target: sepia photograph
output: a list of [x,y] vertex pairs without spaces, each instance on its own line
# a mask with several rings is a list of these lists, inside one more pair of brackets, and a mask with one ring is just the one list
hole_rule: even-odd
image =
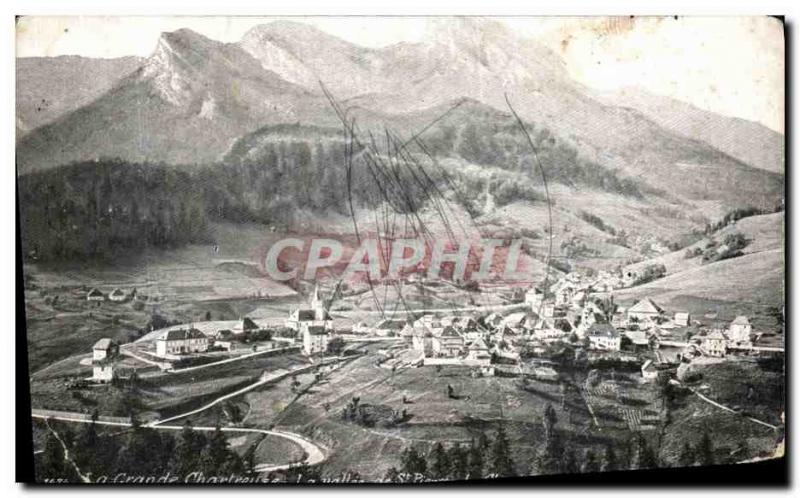
[[683,471],[715,481],[742,472],[757,484],[772,484],[780,473],[752,470],[785,463],[786,389],[786,20],[772,16],[201,16],[19,16],[15,19],[14,148],[18,251],[16,373],[26,407],[16,435],[28,442],[33,484],[189,484],[194,485],[503,483]]

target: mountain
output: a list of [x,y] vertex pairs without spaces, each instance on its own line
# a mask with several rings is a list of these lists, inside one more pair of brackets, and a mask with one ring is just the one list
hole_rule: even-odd
[[[588,161],[619,172],[621,176],[635,177],[679,199],[697,200],[718,199],[729,205],[739,202],[743,193],[757,205],[772,205],[782,186],[782,175],[767,174],[703,141],[701,137],[689,137],[659,123],[639,110],[606,103],[594,97],[594,92],[573,81],[568,75],[560,58],[542,45],[515,35],[500,22],[470,18],[435,20],[421,43],[403,43],[377,50],[360,48],[345,42],[334,42],[331,36],[311,27],[283,22],[254,28],[241,44],[268,69],[287,79],[315,88],[320,78],[334,94],[343,98],[355,93],[362,93],[347,100],[347,105],[399,114],[422,111],[465,97],[507,112],[506,94],[525,121],[550,132],[555,140],[576,151]],[[783,153],[781,144],[772,140],[766,146],[772,155]],[[697,178],[697,182],[685,182],[686,177]]]
[[[134,161],[198,164],[247,156],[241,137],[281,125],[300,125],[308,130],[307,142],[313,144],[315,127],[342,129],[319,84],[320,79],[363,130],[381,132],[384,124],[408,137],[417,132],[438,156],[458,160],[460,164],[502,168],[527,175],[526,188],[537,185],[531,154],[506,102],[507,95],[541,149],[544,168],[552,171],[555,181],[577,187],[584,186],[625,195],[633,193],[671,204],[671,209],[704,216],[747,203],[761,207],[777,205],[783,191],[783,175],[750,166],[701,140],[664,127],[638,110],[606,104],[569,77],[560,58],[542,45],[514,34],[501,23],[489,20],[459,18],[436,20],[422,41],[372,49],[355,46],[308,26],[280,21],[251,29],[239,43],[219,43],[186,29],[162,35],[153,54],[137,69],[96,100],[26,135],[17,146],[19,172],[47,169],[65,163],[111,157]],[[448,109],[460,101],[470,103],[447,115]],[[252,144],[264,142],[265,137],[250,137]]]
[[169,163],[200,163],[217,161],[237,137],[264,124],[292,122],[318,122],[326,116],[327,101],[262,69],[252,57],[235,45],[213,41],[189,30],[180,30],[162,35],[153,54],[135,71],[98,99],[24,137],[18,144],[17,155],[20,172],[43,169],[75,161],[112,157],[133,161],[161,161]]
[[108,59],[95,59],[77,56],[16,58],[16,105],[17,139],[36,128],[52,121],[89,103],[104,94],[123,78],[138,68],[145,59],[140,57],[127,57]]
[[784,171],[783,158],[784,136],[760,124],[737,118],[725,116],[702,110],[688,103],[667,97],[654,95],[637,88],[625,88],[618,91],[598,94],[598,98],[609,104],[635,109],[666,129],[688,138],[700,140],[737,159],[751,166],[771,172],[780,173]]

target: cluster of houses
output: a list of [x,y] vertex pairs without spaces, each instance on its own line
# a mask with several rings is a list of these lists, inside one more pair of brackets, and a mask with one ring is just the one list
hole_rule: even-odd
[[[212,347],[225,350],[232,350],[245,339],[264,328],[248,317],[243,317],[230,329],[221,329],[209,336],[193,327],[168,330],[156,340],[156,354],[161,357],[168,358],[189,354],[206,352]],[[303,351],[307,356],[325,352],[328,347],[329,338],[333,328],[333,321],[320,294],[319,288],[315,288],[309,307],[293,309],[285,322],[285,327],[295,332],[295,338],[274,338],[278,340],[282,339],[292,342],[296,341],[302,343]]]
[[[544,290],[536,286],[525,293],[524,302],[529,308],[503,316],[497,313],[487,315],[437,316],[429,313],[412,321],[394,318],[383,319],[372,325],[361,322],[351,328],[354,334],[382,337],[401,337],[418,354],[424,365],[458,364],[480,368],[482,372],[492,374],[494,364],[519,364],[520,348],[525,346],[535,353],[544,353],[548,345],[558,342],[568,342],[598,353],[657,349],[662,342],[671,343],[673,330],[697,324],[688,312],[678,312],[671,316],[650,298],[642,299],[626,309],[615,305],[612,290],[624,283],[614,274],[601,272],[590,282],[575,273],[570,273]],[[246,337],[262,328],[251,319],[244,317],[231,329],[219,330],[209,336],[193,326],[168,330],[155,340],[155,355],[167,359],[178,359],[184,355],[208,352],[210,348],[231,350]],[[325,353],[334,330],[333,320],[317,286],[307,306],[292,310],[283,325],[295,334],[282,340],[301,343],[303,352],[308,355]],[[695,353],[713,357],[723,357],[730,348],[751,346],[752,328],[747,317],[739,316],[729,324],[714,323],[708,332],[687,344]],[[113,374],[113,359],[120,349],[111,339],[101,339],[93,349],[94,380],[109,381]],[[655,375],[654,365],[648,364],[641,369],[644,377]]]
[[115,288],[106,295],[103,292],[96,288],[92,288],[87,292],[86,297],[87,301],[94,302],[102,302],[107,300],[114,302],[123,302],[136,297],[136,291],[135,287],[130,293],[128,293],[119,288]]
[[[641,299],[627,309],[614,304],[612,289],[626,285],[623,278],[610,273],[600,272],[590,281],[575,273],[568,274],[545,290],[537,287],[527,290],[524,300],[530,309],[504,316],[494,313],[484,316],[445,316],[425,315],[411,322],[395,319],[384,319],[371,326],[361,323],[353,327],[353,332],[378,336],[401,336],[421,355],[424,364],[456,363],[484,367],[497,363],[513,363],[518,360],[521,347],[529,348],[535,353],[544,353],[548,345],[562,341],[581,346],[597,354],[618,352],[622,350],[637,352],[658,349],[662,342],[673,345],[682,344],[705,356],[722,357],[732,347],[743,347],[751,344],[752,328],[746,316],[739,316],[729,324],[716,324],[691,342],[674,339],[676,330],[697,324],[688,312],[668,313],[650,298]],[[649,364],[641,370],[647,379],[655,374],[655,365]]]
[[[217,350],[233,350],[247,338],[264,328],[247,316],[239,320],[233,328],[218,330],[212,334],[205,333],[192,325],[167,330],[155,339],[155,356],[165,360],[177,360],[195,354],[208,352],[213,348]],[[284,340],[291,343],[300,342],[304,353],[310,355],[327,352],[329,339],[333,328],[333,322],[317,287],[311,299],[310,306],[293,310],[285,322],[285,327],[295,332],[295,336],[287,338],[272,338],[276,340]],[[97,342],[93,348],[93,380],[106,383],[112,379],[119,353],[119,345],[107,337]]]

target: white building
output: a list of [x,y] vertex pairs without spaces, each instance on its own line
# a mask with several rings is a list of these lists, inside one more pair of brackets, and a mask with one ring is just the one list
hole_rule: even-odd
[[547,366],[538,366],[533,369],[533,375],[537,380],[541,380],[553,382],[558,380],[558,374],[554,368]]
[[406,324],[406,320],[400,319],[383,319],[370,328],[370,333],[377,336],[383,337],[398,336]]
[[176,329],[165,332],[156,342],[156,351],[158,356],[165,357],[169,355],[177,355],[204,352],[208,350],[209,344],[209,338],[195,328],[189,329]]
[[93,361],[99,361],[115,357],[119,351],[119,347],[117,343],[109,338],[102,338],[95,343],[93,347]]
[[87,292],[87,301],[103,301],[105,300],[105,296],[102,292],[95,288],[93,288]]
[[92,379],[93,381],[102,383],[109,382],[113,379],[114,373],[114,367],[113,362],[109,361],[104,361],[93,365],[93,372]]
[[492,357],[488,347],[484,340],[479,338],[470,343],[467,348],[467,359],[477,362],[483,366],[487,366],[491,364],[491,359]]
[[312,325],[304,328],[303,333],[303,350],[306,355],[311,355],[319,353],[323,353],[327,350],[329,339],[329,329],[323,326],[316,326]]
[[656,320],[664,311],[661,307],[656,304],[649,298],[646,298],[639,301],[627,310],[627,318],[629,321],[648,322],[655,322]]
[[674,320],[675,325],[683,327],[689,326],[691,322],[691,315],[687,312],[676,312],[674,316]]
[[655,380],[658,376],[658,371],[655,367],[655,364],[649,359],[641,366],[641,372],[643,379],[650,381],[651,380]]
[[596,323],[588,329],[586,336],[589,341],[589,348],[593,350],[614,351],[619,351],[621,346],[621,339],[616,329],[609,324]]
[[719,330],[714,330],[702,339],[702,347],[707,355],[715,357],[724,357],[726,353],[726,339],[723,333]]
[[112,380],[114,372],[114,361],[119,352],[119,347],[116,342],[108,338],[102,338],[96,342],[93,348],[92,363],[93,371],[92,380],[96,382],[108,382]]
[[544,293],[538,287],[534,287],[527,290],[525,294],[525,303],[531,306],[532,311],[538,313],[540,307],[543,302],[544,298]]
[[462,352],[464,348],[464,339],[453,326],[448,326],[441,329],[438,334],[434,332],[432,339],[432,348],[435,356],[439,356],[453,358],[458,357]]
[[114,288],[108,296],[110,301],[117,302],[122,302],[126,300],[127,298],[127,294],[119,288]]
[[311,306],[307,308],[298,308],[290,312],[290,316],[285,322],[285,326],[300,333],[302,335],[307,327],[323,327],[327,329],[332,329],[333,323],[326,306],[320,295],[319,287],[316,285],[310,304]]
[[731,341],[736,344],[751,344],[751,339],[752,327],[747,317],[742,315],[735,318],[730,325],[729,330],[729,336]]

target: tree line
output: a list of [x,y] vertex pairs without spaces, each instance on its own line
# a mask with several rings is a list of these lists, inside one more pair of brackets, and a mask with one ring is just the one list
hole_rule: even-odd
[[129,478],[174,476],[181,480],[192,473],[201,473],[205,476],[255,476],[254,445],[243,457],[231,450],[226,437],[219,426],[208,434],[193,429],[188,422],[175,437],[171,431],[158,430],[142,426],[133,416],[131,428],[120,435],[110,432],[98,433],[96,412],[91,423],[85,424],[75,433],[65,424],[58,425],[58,433],[64,446],[51,431],[45,438],[43,452],[36,460],[36,477],[39,482],[62,479],[68,482],[81,482],[73,467],[65,459],[64,444],[68,450],[70,457],[82,474],[95,482],[125,473]]

